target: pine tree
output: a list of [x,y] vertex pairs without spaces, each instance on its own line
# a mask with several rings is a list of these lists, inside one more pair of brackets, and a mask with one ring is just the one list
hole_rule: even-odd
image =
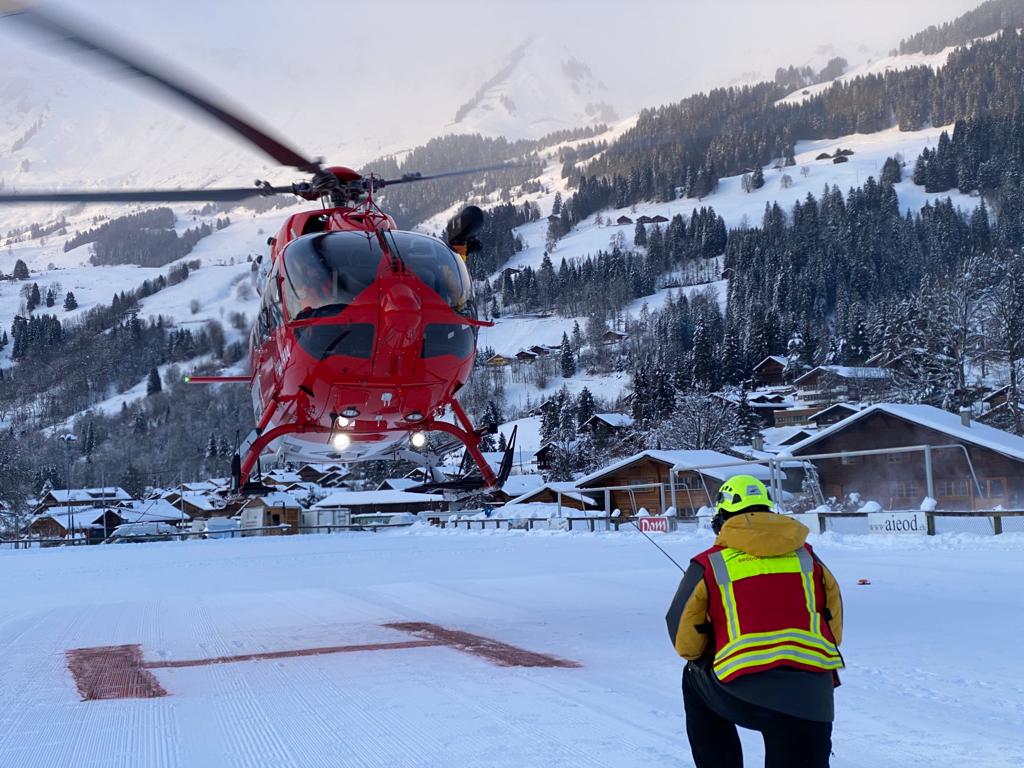
[[49,288],[46,293],[45,300],[45,305],[49,308],[54,306],[55,302],[55,295],[53,289]]
[[584,387],[577,400],[576,409],[577,425],[581,427],[596,414],[596,404],[593,396],[588,387]]
[[508,441],[504,433],[500,431],[498,438],[497,446],[497,450],[503,453],[508,450]]
[[206,459],[216,458],[218,455],[218,445],[215,433],[211,430],[208,440],[205,455]]
[[645,225],[641,222],[637,222],[634,237],[634,245],[638,247],[642,247],[647,245],[648,239]]
[[138,468],[134,464],[129,463],[119,481],[119,486],[129,493],[132,497],[137,499],[142,497],[144,493],[144,480]]
[[63,307],[65,311],[72,311],[78,307],[77,301],[73,293],[74,292],[69,291],[66,295],[64,302]]
[[13,271],[13,278],[16,280],[26,280],[29,276],[29,271],[26,264],[23,260],[19,259],[15,263]]
[[560,216],[562,209],[562,197],[560,192],[556,192],[554,198],[552,208],[551,216]]
[[96,448],[96,437],[95,432],[94,423],[91,419],[87,426],[85,437],[81,442],[83,455],[86,457],[87,462],[91,462],[91,458]]
[[567,333],[563,333],[560,356],[560,366],[562,378],[570,378],[574,376],[576,372],[576,363],[575,358]]
[[162,391],[162,384],[158,370],[155,367],[150,369],[147,380],[147,396],[151,396]]
[[751,189],[756,190],[765,186],[765,180],[762,167],[756,167],[751,176]]
[[27,301],[27,310],[31,312],[40,305],[42,301],[39,288],[37,283],[33,283],[31,287]]
[[571,341],[574,352],[578,354],[584,345],[584,340],[581,328],[578,321],[574,321],[574,323]]

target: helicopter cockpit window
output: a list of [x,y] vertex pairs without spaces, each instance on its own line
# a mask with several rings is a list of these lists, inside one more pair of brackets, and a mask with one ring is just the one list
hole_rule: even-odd
[[383,255],[376,239],[357,232],[331,232],[302,237],[289,244],[284,255],[285,271],[284,296],[289,318],[293,320],[337,315],[374,281]]
[[442,242],[429,236],[406,232],[395,232],[390,236],[404,264],[415,273],[417,277],[433,290],[456,311],[462,313],[469,311],[473,296],[473,285],[464,261]]

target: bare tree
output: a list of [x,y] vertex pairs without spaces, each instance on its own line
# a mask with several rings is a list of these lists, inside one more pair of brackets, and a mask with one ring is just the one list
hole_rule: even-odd
[[705,393],[690,393],[676,392],[675,409],[670,416],[655,426],[648,434],[646,442],[650,448],[695,450],[725,450],[742,441],[743,433],[736,406],[722,398]]

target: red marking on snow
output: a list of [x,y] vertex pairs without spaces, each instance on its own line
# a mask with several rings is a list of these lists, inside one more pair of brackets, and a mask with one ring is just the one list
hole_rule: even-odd
[[431,623],[391,623],[383,626],[411,633],[484,659],[500,666],[577,668],[581,665],[575,662],[544,654],[533,652],[484,637],[456,630],[450,630]]
[[489,638],[422,622],[383,624],[387,628],[414,635],[420,639],[394,642],[322,647],[213,657],[190,660],[144,661],[141,645],[109,646],[68,650],[66,654],[68,668],[84,701],[109,699],[162,697],[169,694],[149,670],[206,666],[219,664],[348,653],[435,647],[446,647],[478,657],[499,666],[578,668],[578,663],[512,646]]
[[230,663],[323,655],[330,654],[402,649],[439,646],[440,642],[422,640],[388,643],[365,644],[267,652],[215,657],[193,660],[177,660],[146,662],[143,666],[148,669],[194,667]]
[[129,698],[153,698],[168,695],[153,674],[144,668],[141,645],[121,645],[70,650],[66,652],[67,665],[83,701]]

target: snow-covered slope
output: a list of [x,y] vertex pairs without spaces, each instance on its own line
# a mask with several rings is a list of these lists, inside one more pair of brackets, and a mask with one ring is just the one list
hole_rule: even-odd
[[[964,46],[952,46],[934,54],[926,54],[922,53],[888,56],[849,69],[840,77],[833,80],[812,85],[794,92],[777,102],[779,104],[799,104],[827,90],[838,82],[848,82],[864,76],[885,74],[925,66],[936,70],[945,66],[951,54],[958,48]],[[993,35],[983,39],[992,39],[998,35]]]
[[450,127],[453,132],[503,136],[510,139],[537,138],[557,130],[580,128],[591,124],[615,122],[618,118],[613,108],[606,103],[607,95],[605,86],[597,80],[588,65],[576,57],[565,47],[547,38],[539,37],[525,41],[511,52],[496,73],[486,79],[471,99],[460,106]]

